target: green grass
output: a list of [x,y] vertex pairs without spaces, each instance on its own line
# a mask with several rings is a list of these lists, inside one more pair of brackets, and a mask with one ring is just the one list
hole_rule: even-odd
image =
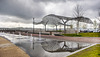
[[65,36],[77,37],[81,37],[81,35],[73,34],[61,34]]
[[78,37],[100,37],[100,33],[79,33],[79,35],[75,34],[61,34],[65,36]]
[[95,45],[91,47],[79,52],[69,56],[67,57],[100,57],[100,44],[96,44],[98,45]]

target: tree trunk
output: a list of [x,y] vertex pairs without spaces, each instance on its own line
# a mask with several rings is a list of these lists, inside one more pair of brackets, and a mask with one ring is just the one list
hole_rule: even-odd
[[77,42],[78,50],[80,47],[79,42],[78,44]]
[[66,33],[66,24],[64,22],[64,33]]
[[77,35],[79,35],[79,21],[77,21]]
[[64,41],[64,45],[63,45],[62,49],[67,48],[69,48],[66,43],[66,41]]
[[46,30],[46,24],[45,26],[45,32]]
[[56,26],[56,32],[57,30],[57,24]]
[[61,32],[61,26],[60,24],[60,29],[59,29]]

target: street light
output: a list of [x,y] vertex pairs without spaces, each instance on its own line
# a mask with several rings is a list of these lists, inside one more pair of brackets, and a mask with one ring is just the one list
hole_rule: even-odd
[[34,33],[34,17],[33,19],[33,35]]
[[[33,35],[34,33],[34,17],[33,19]],[[32,39],[33,45],[33,50],[34,48],[34,38]]]

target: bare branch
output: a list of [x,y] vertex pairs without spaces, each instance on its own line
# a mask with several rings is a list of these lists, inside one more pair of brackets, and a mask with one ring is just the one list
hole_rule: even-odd
[[79,5],[76,5],[75,9],[74,7],[74,16],[77,17],[83,16],[84,14],[83,8]]

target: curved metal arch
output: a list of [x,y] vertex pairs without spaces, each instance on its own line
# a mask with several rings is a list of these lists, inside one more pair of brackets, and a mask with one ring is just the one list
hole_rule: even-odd
[[[44,16],[43,19],[49,17],[56,18],[60,20],[62,20],[63,19],[68,21],[73,20],[86,23],[93,24],[93,23],[89,18],[81,16],[79,17],[73,17],[75,18],[69,17],[61,16],[53,14],[49,14],[49,15]],[[42,21],[38,23],[34,22],[36,24],[44,24],[45,23],[42,19]],[[57,24],[59,24],[63,25],[64,24],[60,22]]]
[[86,23],[93,24],[93,23],[90,19],[86,17],[81,16],[79,17],[72,18],[73,20]]
[[56,18],[68,20],[72,20],[72,18],[70,17],[61,16],[52,14],[50,14],[46,16],[48,16],[56,17]]

